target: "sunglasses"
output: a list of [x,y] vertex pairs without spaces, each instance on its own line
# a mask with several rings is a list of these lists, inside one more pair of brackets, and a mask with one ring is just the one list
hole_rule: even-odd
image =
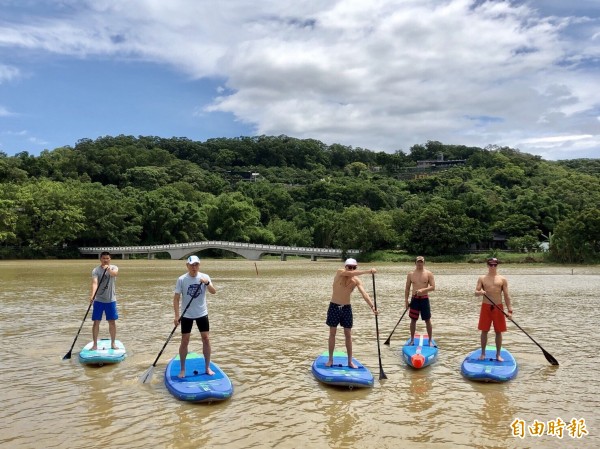
[[493,263],[488,263],[487,265],[491,267],[495,267],[499,264]]
[[351,266],[349,265],[345,267],[349,270],[354,270],[358,267],[356,266]]

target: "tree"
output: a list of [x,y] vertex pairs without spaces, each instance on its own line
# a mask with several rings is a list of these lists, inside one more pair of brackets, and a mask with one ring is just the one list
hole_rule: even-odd
[[336,228],[333,243],[335,246],[345,251],[352,249],[356,249],[365,252],[386,247],[393,243],[393,235],[391,224],[391,215],[382,213],[378,214],[366,207],[354,206],[350,206],[341,212],[339,222]]
[[17,194],[16,205],[20,212],[16,227],[18,238],[22,241],[27,243],[31,248],[41,250],[59,246],[77,240],[79,234],[84,228],[85,216],[82,209],[76,202],[76,190],[74,185],[46,180],[24,184]]
[[265,235],[262,232],[260,222],[260,213],[250,200],[245,197],[239,192],[225,193],[218,196],[213,203],[202,206],[208,218],[208,225],[207,234],[209,239],[229,241],[246,242],[257,242],[252,238],[257,237],[263,239]]
[[556,226],[555,231],[550,240],[550,251],[552,259],[558,262],[565,263],[572,263],[595,262],[600,258],[600,209],[596,208],[591,208],[581,212],[577,216],[568,218],[562,221]]
[[412,210],[402,218],[404,229],[396,229],[401,236],[401,247],[412,253],[427,255],[438,255],[463,250],[472,242],[480,242],[487,234],[478,221],[466,216],[461,202],[455,200],[451,201],[437,198],[431,202],[420,207]]

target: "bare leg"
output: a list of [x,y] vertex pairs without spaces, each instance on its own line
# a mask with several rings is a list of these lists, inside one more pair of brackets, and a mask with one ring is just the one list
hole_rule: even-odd
[[329,358],[327,363],[326,364],[327,368],[328,367],[332,366],[333,362],[333,354],[335,347],[335,342],[337,327],[330,327],[329,337],[328,342]]
[[482,331],[481,334],[481,355],[479,356],[479,360],[483,360],[486,358],[485,355],[485,349],[487,345],[488,333],[487,331]]
[[426,323],[426,327],[429,338],[429,346],[433,346],[432,339],[432,327],[431,320],[426,320],[425,323]]
[[202,341],[203,345],[203,353],[205,360],[205,373],[212,376],[215,373],[210,369],[211,349],[209,337],[209,332],[201,332]]
[[91,349],[92,350],[97,350],[97,343],[99,332],[100,321],[98,320],[94,320],[96,321],[93,321],[92,333],[93,339],[93,345]]
[[416,330],[416,326],[417,320],[413,319],[411,319],[410,326],[410,340],[409,345],[413,345],[414,343],[414,337]]
[[114,349],[118,349],[115,342],[116,338],[116,324],[115,320],[109,320],[108,322],[109,328],[109,332],[111,339],[111,348]]
[[185,367],[185,363],[188,352],[188,347],[190,339],[191,333],[183,334],[182,333],[182,337],[179,350],[180,362],[181,367],[180,368],[180,372],[178,376],[180,378],[184,378],[186,373]]
[[352,341],[351,328],[344,328],[345,343],[348,356],[348,366],[351,368],[357,368],[357,367],[352,361]]
[[498,332],[496,332],[495,340],[496,346],[496,359],[501,362],[505,360],[500,356],[502,344],[502,333]]

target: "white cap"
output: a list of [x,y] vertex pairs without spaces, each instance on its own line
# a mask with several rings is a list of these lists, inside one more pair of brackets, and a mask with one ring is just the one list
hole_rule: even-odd
[[353,258],[348,258],[345,262],[345,266],[357,266],[357,261]]
[[200,260],[198,256],[194,255],[190,256],[189,256],[187,260],[187,264],[201,263],[200,262]]

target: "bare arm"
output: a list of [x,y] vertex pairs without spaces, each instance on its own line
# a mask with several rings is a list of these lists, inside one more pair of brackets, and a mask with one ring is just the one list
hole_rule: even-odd
[[181,295],[178,293],[174,293],[173,300],[174,316],[175,314],[174,323],[176,327],[179,324],[180,318],[180,299]]
[[412,272],[410,272],[407,276],[405,287],[405,304],[407,309],[409,306],[409,301],[408,301],[410,293],[410,289],[412,284],[411,276]]
[[480,276],[478,279],[475,291],[475,296],[482,296],[486,294],[485,290],[483,288],[483,277]]
[[93,277],[92,279],[90,297],[90,302],[93,302],[96,290],[97,290],[98,284],[98,279],[97,277]]
[[372,302],[368,293],[361,282],[357,280],[357,287],[363,298],[373,312],[374,314],[378,314],[378,312],[375,308],[374,303]]
[[372,268],[368,270],[353,270],[339,269],[338,272],[339,275],[347,277],[359,276],[359,275],[376,273],[378,271],[374,268]]
[[505,278],[502,288],[502,290],[504,298],[508,311],[508,316],[512,316],[513,312],[512,305],[512,300],[510,297],[508,289],[508,283]]
[[428,275],[428,286],[423,288],[418,289],[415,293],[420,296],[422,296],[430,292],[435,290],[435,282],[434,278],[433,273],[429,272]]

